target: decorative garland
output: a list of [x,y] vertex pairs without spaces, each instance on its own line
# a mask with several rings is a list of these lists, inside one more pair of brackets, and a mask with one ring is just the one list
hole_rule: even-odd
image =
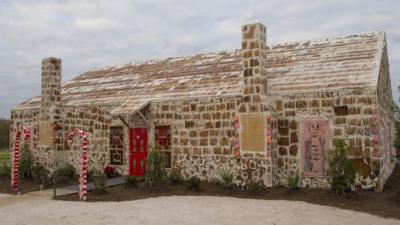
[[67,141],[73,142],[74,138],[78,136],[82,141],[82,160],[80,176],[79,196],[81,201],[86,201],[87,197],[87,163],[88,165],[87,148],[88,142],[87,138],[87,134],[83,131],[77,128],[76,128],[68,132],[66,137]]
[[25,136],[24,137],[25,143],[28,143],[31,136],[31,132],[29,128],[23,127],[22,132],[18,129],[15,134],[14,147],[12,161],[11,183],[11,187],[13,191],[17,192],[19,188],[19,169],[20,149],[20,143],[21,135]]

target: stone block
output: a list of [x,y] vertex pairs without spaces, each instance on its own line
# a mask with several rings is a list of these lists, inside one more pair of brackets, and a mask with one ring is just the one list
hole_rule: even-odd
[[290,156],[297,156],[298,148],[298,146],[296,145],[290,145],[289,150]]

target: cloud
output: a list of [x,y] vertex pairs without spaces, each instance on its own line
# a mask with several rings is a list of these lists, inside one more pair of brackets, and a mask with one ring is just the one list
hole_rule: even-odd
[[[311,39],[318,39],[383,30],[387,32],[393,86],[400,82],[399,76],[400,68],[400,31],[397,25],[400,17],[397,11],[400,5],[398,1],[328,0],[324,1],[308,0],[301,1],[275,0],[266,1],[260,0],[237,1],[225,0],[204,1],[186,0],[139,0],[135,1],[125,0],[114,1],[98,0],[89,1],[73,0],[65,1],[23,0],[19,1],[3,0],[0,4],[0,78],[0,117],[9,117],[10,107],[40,93],[40,63],[42,58],[52,55],[63,59],[63,79],[66,81],[83,72],[92,68],[144,60],[207,52],[240,48],[240,28],[243,23],[262,22],[268,26],[268,43],[273,44],[291,41],[301,41]],[[394,95],[398,97],[398,90],[394,88]]]
[[81,30],[84,31],[103,31],[115,28],[117,28],[119,24],[107,18],[97,17],[94,18],[78,18],[75,22],[76,27]]

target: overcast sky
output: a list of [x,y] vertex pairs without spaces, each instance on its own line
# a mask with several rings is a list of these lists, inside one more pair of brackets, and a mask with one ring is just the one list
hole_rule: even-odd
[[396,87],[400,82],[400,1],[370,0],[323,0],[319,1],[253,0],[240,1],[226,0],[201,1],[175,0],[153,1],[149,0],[87,1],[80,0],[62,1],[43,1],[39,0],[23,1],[0,0],[0,117],[9,118],[11,107],[31,97],[40,93],[41,71],[41,59],[50,55],[63,59],[63,82],[92,68],[167,57],[189,55],[195,53],[236,49],[240,48],[241,34],[240,28],[243,23],[263,22],[268,28],[267,41],[269,45],[283,42],[321,39],[354,34],[381,31],[387,31],[392,87],[395,98],[400,98]]

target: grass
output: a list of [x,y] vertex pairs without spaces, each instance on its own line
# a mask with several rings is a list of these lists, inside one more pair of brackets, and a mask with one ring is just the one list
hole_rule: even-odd
[[9,152],[7,151],[0,151],[0,164],[2,164],[8,162],[10,159]]

